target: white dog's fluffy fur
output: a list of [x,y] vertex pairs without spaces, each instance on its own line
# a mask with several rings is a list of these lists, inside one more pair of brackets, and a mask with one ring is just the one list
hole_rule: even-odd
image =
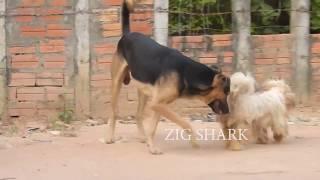
[[[220,121],[225,131],[224,131],[228,137],[227,130],[233,128],[237,129],[246,127],[252,130],[252,134],[258,143],[262,143],[264,144],[268,142],[268,128],[272,130],[274,141],[279,142],[288,135],[288,111],[294,107],[294,95],[291,91],[290,87],[282,80],[269,80],[263,83],[261,87],[262,91],[258,92],[255,92],[255,81],[250,74],[246,75],[242,73],[238,72],[231,75],[231,81],[230,94],[228,98],[228,102],[230,111],[230,114],[226,115],[220,117]],[[227,148],[234,150],[238,150],[242,149],[242,142],[234,140],[227,142]]]

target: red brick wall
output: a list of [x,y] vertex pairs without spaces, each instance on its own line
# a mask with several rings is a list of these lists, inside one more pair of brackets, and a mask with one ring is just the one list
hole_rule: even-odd
[[[8,115],[12,118],[19,117],[47,120],[56,117],[56,111],[63,106],[67,106],[73,109],[74,90],[70,84],[70,79],[73,72],[73,46],[74,42],[73,21],[73,17],[64,13],[73,9],[72,0],[13,0],[7,2],[7,12],[9,15],[7,19],[7,52],[9,72],[8,82],[9,90]],[[60,99],[64,99],[62,103]]]
[[[110,92],[111,78],[110,74],[111,60],[112,56],[115,51],[117,43],[120,38],[121,30],[120,6],[122,1],[118,0],[110,1],[112,0],[104,0],[92,7],[94,12],[98,12],[94,17],[91,26],[100,30],[91,30],[97,33],[91,33],[91,70],[92,74],[91,79],[91,96],[92,116],[99,118],[104,118],[109,116],[110,110]],[[140,32],[151,36],[153,32],[153,0],[143,0],[136,6],[135,11],[131,16],[131,31]],[[123,86],[120,95],[120,102],[119,104],[123,110],[121,111],[123,115],[128,115],[134,113],[132,103],[136,104],[135,102],[137,94],[133,84],[132,83],[128,86]]]
[[312,80],[311,79],[312,84],[313,100],[319,104],[320,98],[320,34],[319,34],[312,35],[312,39],[311,37],[312,42],[311,51],[312,55],[311,60]]
[[[276,35],[256,35],[252,36],[252,45],[253,55],[252,66],[254,75],[259,83],[269,78],[280,78],[284,79],[293,86],[292,80],[293,76],[293,66],[291,56],[291,45],[292,39],[290,34],[280,34]],[[188,36],[182,37],[178,36],[170,38],[170,46],[179,50],[188,56],[196,60],[209,65],[212,64],[217,64],[222,67],[223,71],[229,74],[233,71],[233,65],[234,55],[232,47],[232,37],[229,33],[225,35],[199,36]],[[315,34],[311,36],[311,59],[310,63],[312,71],[311,75],[312,91],[312,99],[316,102],[320,100],[320,84],[319,86],[320,78],[320,34]]]
[[[74,61],[76,45],[74,18],[75,0],[11,0],[6,3],[8,16],[6,21],[7,37],[7,52],[9,72],[8,81],[8,112],[9,118],[25,118],[45,120],[56,118],[58,113],[64,108],[73,109],[75,105],[75,95],[74,91],[76,70]],[[91,109],[93,117],[102,118],[108,117],[110,112],[110,88],[111,80],[110,73],[111,59],[121,34],[120,13],[121,0],[90,0],[90,27],[91,75],[90,79],[91,95]],[[253,56],[255,57],[252,63],[255,77],[260,81],[270,77],[279,77],[290,81],[292,77],[292,62],[290,56],[290,46],[291,40],[290,35],[276,35],[253,36],[252,40]],[[170,46],[179,50],[198,61],[207,64],[219,64],[225,73],[232,74],[234,54],[232,46],[232,37],[229,33],[225,35],[198,36],[170,37]],[[153,0],[143,0],[139,4],[131,18],[131,25],[132,31],[137,31],[152,36],[153,30]],[[320,35],[312,35],[312,56],[311,60],[312,76],[312,91],[316,100],[320,100],[320,92],[319,88],[320,76]],[[120,95],[120,110],[122,115],[132,115],[136,112],[137,92],[134,81],[128,86],[124,86]],[[197,101],[189,101],[179,100],[174,108],[179,112],[185,114],[209,111],[205,105]]]

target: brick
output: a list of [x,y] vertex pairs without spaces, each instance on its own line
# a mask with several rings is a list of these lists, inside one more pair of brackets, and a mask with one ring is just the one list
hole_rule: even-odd
[[69,37],[71,34],[71,30],[54,30],[48,29],[47,33],[46,34],[47,37]]
[[131,29],[134,32],[138,32],[142,33],[146,35],[151,35],[152,33],[152,24],[151,24],[147,22],[134,22],[133,24],[132,22]]
[[94,49],[95,53],[99,55],[104,54],[113,54],[116,50],[116,43],[107,43],[103,44],[98,44],[94,46]]
[[152,5],[153,4],[153,0],[140,0],[139,3],[140,4]]
[[11,79],[35,79],[35,74],[33,73],[11,73]]
[[28,101],[29,102],[10,102],[9,105],[9,109],[32,109],[36,108],[37,103],[33,101],[32,102]]
[[57,116],[58,111],[55,109],[39,109],[37,113],[38,113],[39,116],[53,117]]
[[103,57],[99,57],[97,60],[98,63],[111,63],[112,61],[112,56],[105,56]]
[[285,49],[283,50],[281,50],[277,52],[277,57],[290,57],[291,56],[288,48],[287,50]]
[[11,61],[14,62],[38,62],[39,60],[39,58],[33,54],[24,54],[20,55],[13,55]]
[[94,87],[98,88],[99,87],[111,87],[111,80],[101,80],[97,81],[91,81],[91,86]]
[[278,35],[274,35],[273,38],[275,41],[281,41],[290,40],[291,38],[291,34],[276,34]]
[[213,41],[231,41],[232,35],[230,34],[223,34],[221,35],[213,35],[212,37]]
[[17,16],[14,18],[16,22],[23,23],[32,22],[33,20],[33,16]]
[[118,6],[122,5],[122,1],[116,0],[103,0],[104,4],[108,6]]
[[41,86],[62,86],[63,84],[63,79],[37,79],[36,81],[36,85]]
[[47,44],[41,44],[40,47],[40,52],[43,53],[53,53],[64,52],[65,48],[64,46]]
[[217,58],[213,58],[209,57],[211,58],[199,58],[200,62],[204,64],[208,64],[217,63]]
[[68,88],[58,87],[45,87],[47,93],[50,94],[74,94],[74,89],[70,88],[66,89]]
[[108,14],[106,15],[100,15],[98,19],[102,22],[109,23],[115,23],[119,22],[119,15],[117,14]]
[[215,46],[230,46],[231,45],[231,41],[216,41],[212,44]]
[[227,64],[231,64],[233,61],[233,57],[224,57],[223,60],[223,62]]
[[107,24],[103,24],[102,26],[103,30],[120,30],[121,28],[121,24],[119,23],[111,23]]
[[10,47],[9,49],[9,53],[12,54],[22,54],[31,53],[35,53],[36,50],[34,46],[25,46],[27,47],[21,46],[17,46],[15,47]]
[[178,43],[182,42],[184,38],[182,37],[184,36],[172,36],[171,38],[171,42],[174,43]]
[[39,32],[46,31],[46,28],[41,26],[21,26],[20,29],[20,31],[25,32]]
[[58,79],[62,79],[64,78],[64,74],[63,73],[53,72],[41,72],[43,73],[38,73],[36,77],[39,79],[44,79],[51,78]]
[[182,43],[178,43],[175,42],[171,43],[171,48],[177,49],[181,50],[182,48]]
[[117,37],[122,35],[122,34],[121,30],[111,30],[107,31],[103,31],[103,35],[102,33],[103,37]]
[[228,52],[223,52],[223,56],[226,57],[233,57],[234,55],[234,53],[230,51],[226,51]]
[[291,70],[291,66],[287,65],[278,65],[277,67],[276,65],[275,71],[278,72],[290,72]]
[[30,26],[24,26],[20,27],[20,29],[22,36],[29,37],[40,37],[38,38],[44,37],[46,33],[46,29],[44,27]]
[[21,116],[34,117],[36,114],[37,110],[35,109],[9,109],[8,112],[9,116],[14,117]]
[[41,45],[45,45],[60,46],[65,46],[65,41],[62,39],[57,39],[53,40],[49,40],[44,42],[41,42]]
[[112,73],[109,72],[107,73],[105,73],[95,74],[91,76],[91,80],[93,81],[106,80],[110,80],[111,79],[111,75],[110,74]]
[[39,13],[42,15],[62,15],[64,14],[64,10],[59,8],[54,7],[52,8],[43,8],[39,9]]
[[21,87],[23,88],[18,88],[17,91],[18,94],[43,94],[45,93],[45,89],[42,87]]
[[29,31],[31,32],[24,32],[20,33],[23,34],[21,35],[25,37],[36,38],[41,38],[45,37],[46,33],[45,31],[41,32],[35,32]]
[[10,87],[9,90],[9,100],[12,101],[16,100],[17,94],[17,88],[15,87]]
[[311,63],[320,63],[320,57],[312,57],[311,59]]
[[34,86],[35,84],[35,79],[11,79],[9,83],[9,87],[24,86]]
[[43,55],[42,59],[46,62],[66,62],[66,56],[61,54],[46,54],[44,55]]
[[44,62],[44,67],[48,69],[53,69],[58,68],[63,69],[65,66],[65,62]]
[[290,64],[291,62],[290,58],[279,58],[276,60],[277,64]]
[[314,42],[316,43],[312,43],[311,48],[318,49],[320,49],[320,42]]
[[153,13],[151,12],[146,12],[142,13],[133,13],[131,16],[131,20],[134,21],[142,21],[149,20],[153,18]]
[[36,14],[36,8],[30,7],[25,7],[23,8],[17,8],[10,11],[9,10],[9,15],[11,15],[15,16],[20,15],[24,16],[31,15],[31,16],[35,14]]
[[267,52],[263,52],[261,53],[255,53],[254,56],[256,58],[261,59],[259,58],[263,59],[267,59],[277,57],[277,52],[271,52],[273,53]]
[[11,65],[12,68],[21,69],[19,68],[33,69],[38,67],[39,63],[38,62],[34,62],[30,61],[32,62],[12,62]]
[[51,0],[50,5],[53,6],[63,7],[64,6],[68,6],[69,4],[68,0]]
[[264,73],[272,71],[272,66],[270,65],[261,65],[259,66],[255,66],[255,73],[260,74],[260,73]]
[[320,54],[320,48],[316,48],[312,47],[311,49],[311,53],[318,54]]
[[186,42],[191,43],[199,43],[203,42],[203,36],[185,36]]
[[47,94],[47,100],[50,101],[56,101],[61,100],[64,96],[65,100],[69,100],[73,99],[74,95],[73,97],[73,94],[63,94],[65,95],[59,94]]
[[217,57],[217,54],[213,52],[212,51],[208,52],[201,51],[199,55],[199,57]]
[[45,0],[22,0],[21,5],[21,6],[26,7],[36,7],[43,6],[45,2]]
[[20,101],[44,101],[45,99],[45,95],[43,94],[17,94],[17,100]]
[[48,24],[47,27],[47,29],[52,30],[71,30],[72,29],[69,25],[63,24]]
[[204,49],[205,48],[205,44],[203,43],[185,43],[184,46],[186,49]]
[[49,23],[56,22],[61,22],[63,20],[64,16],[62,15],[45,15],[47,16],[43,16],[39,17],[43,20],[42,21]]
[[255,64],[259,65],[263,65],[274,64],[274,59],[255,59]]

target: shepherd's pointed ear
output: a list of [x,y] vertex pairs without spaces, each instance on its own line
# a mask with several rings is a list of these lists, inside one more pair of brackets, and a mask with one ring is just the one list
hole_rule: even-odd
[[217,73],[222,73],[222,71],[220,67],[216,65],[210,65],[209,68],[211,68],[213,70],[219,72]]

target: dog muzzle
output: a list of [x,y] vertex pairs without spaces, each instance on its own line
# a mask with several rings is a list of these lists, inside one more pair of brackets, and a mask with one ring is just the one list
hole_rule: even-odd
[[229,109],[228,105],[226,101],[222,102],[221,100],[215,100],[207,105],[217,114],[225,114],[229,113]]

